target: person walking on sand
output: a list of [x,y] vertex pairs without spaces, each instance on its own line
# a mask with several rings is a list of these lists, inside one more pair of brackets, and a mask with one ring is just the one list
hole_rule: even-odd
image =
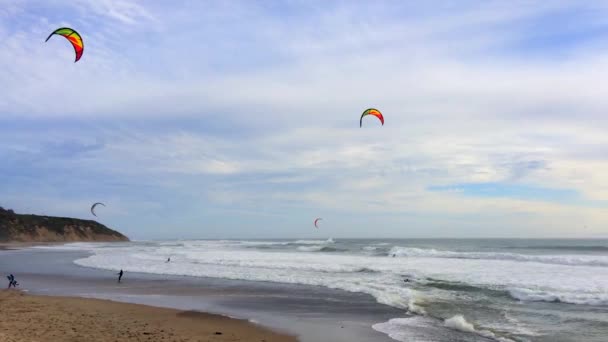
[[18,283],[15,279],[14,275],[12,274],[11,274],[8,276],[7,277],[9,281],[9,285],[8,288],[10,289],[11,286],[15,287],[19,284]]
[[122,268],[118,274],[119,278],[118,276],[118,283],[122,282],[121,281],[121,279],[123,275],[123,271]]

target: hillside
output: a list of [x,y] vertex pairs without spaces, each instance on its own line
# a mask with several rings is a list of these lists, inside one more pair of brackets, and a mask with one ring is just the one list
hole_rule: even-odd
[[127,237],[95,221],[70,218],[45,216],[17,214],[10,210],[6,210],[0,206],[0,242],[70,242],[87,241],[91,242],[100,241],[130,241]]

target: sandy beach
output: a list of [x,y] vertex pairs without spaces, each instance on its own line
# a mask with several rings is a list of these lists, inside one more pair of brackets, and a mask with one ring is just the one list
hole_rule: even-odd
[[0,305],[3,309],[3,313],[0,317],[0,342],[77,341],[221,341],[281,342],[298,341],[295,337],[279,334],[246,321],[201,312],[167,309],[135,304],[128,304],[104,300],[62,297],[53,297],[28,295],[16,290],[1,290],[0,295]]

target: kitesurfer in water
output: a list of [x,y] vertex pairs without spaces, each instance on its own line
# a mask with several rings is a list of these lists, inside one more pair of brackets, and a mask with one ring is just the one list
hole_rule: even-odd
[[118,274],[119,278],[118,276],[118,283],[122,282],[121,281],[121,279],[123,275],[123,271],[122,268]]
[[170,262],[170,258],[169,256],[166,262],[168,262],[166,263]]

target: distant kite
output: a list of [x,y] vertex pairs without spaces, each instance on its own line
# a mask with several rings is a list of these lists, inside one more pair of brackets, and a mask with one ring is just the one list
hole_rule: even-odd
[[362,127],[362,123],[363,117],[367,116],[368,115],[372,115],[377,117],[384,126],[384,119],[382,114],[379,110],[372,108],[368,108],[370,109],[366,109],[362,114],[360,120],[360,127]]
[[90,210],[93,215],[96,216],[97,216],[94,211],[94,208],[95,210],[96,206],[101,205],[105,207],[105,204],[101,203],[102,202],[98,202],[92,205]]
[[314,224],[316,228],[319,228],[317,224],[318,221],[323,219],[321,218],[317,218],[316,220],[315,218]]
[[75,51],[76,56],[74,61],[76,62],[82,57],[84,46],[83,41],[80,35],[74,30],[70,28],[64,28],[60,28],[52,32],[47,38],[45,42],[49,40],[54,34],[60,35],[66,38],[72,45]]

